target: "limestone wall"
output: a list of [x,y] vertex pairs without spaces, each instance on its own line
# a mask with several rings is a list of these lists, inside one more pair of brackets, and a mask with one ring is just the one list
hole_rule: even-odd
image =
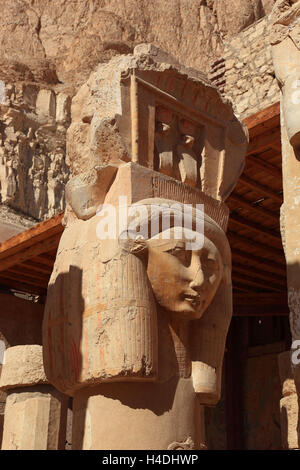
[[0,203],[38,220],[42,220],[50,217],[64,209],[64,188],[67,181],[69,172],[65,162],[65,138],[66,130],[69,125],[70,97],[64,93],[55,92],[49,87],[30,82],[14,82],[7,80],[0,80],[1,89],[0,104]]
[[224,52],[221,58],[213,63],[210,77],[214,83],[219,87],[223,94],[233,102],[236,113],[244,118],[261,110],[279,101],[279,89],[276,80],[271,55],[271,47],[269,43],[268,22],[268,17],[264,17],[234,37],[224,42]]

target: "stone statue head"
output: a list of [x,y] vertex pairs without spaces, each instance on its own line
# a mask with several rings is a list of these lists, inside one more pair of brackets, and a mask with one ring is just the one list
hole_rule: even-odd
[[[193,208],[186,220],[188,227],[183,227],[177,212],[183,211],[184,204],[162,199],[148,199],[132,205],[126,230],[118,238],[99,240],[96,235],[99,218],[96,216],[86,221],[78,221],[64,231],[56,260],[67,274],[62,282],[55,270],[50,281],[44,320],[44,349],[46,374],[58,388],[69,392],[87,384],[115,381],[155,381],[159,375],[158,342],[159,315],[163,315],[192,324],[189,345],[189,355],[193,364],[196,392],[216,401],[219,396],[219,378],[226,336],[231,316],[230,251],[225,233],[210,217]],[[53,342],[53,334],[65,339],[65,344],[60,348],[51,348],[48,338]],[[164,227],[164,216],[168,211],[168,204],[178,208],[171,214],[169,227]],[[83,292],[83,302],[78,302],[71,292]],[[56,328],[59,322],[64,323],[63,334]],[[64,245],[75,248],[66,255]],[[203,234],[199,232],[198,220],[202,220]],[[131,236],[133,226],[138,229],[136,236]],[[208,386],[206,379],[208,375],[210,381]],[[141,206],[145,212],[138,212]]]
[[[214,221],[203,213],[194,209],[184,220],[187,227],[182,227],[183,218],[175,216],[184,210],[183,205],[172,201],[154,199],[142,201],[132,207],[142,206],[149,207],[149,219],[140,220],[140,228],[143,233],[143,225],[148,224],[151,219],[150,211],[159,214],[160,221],[156,220],[157,231],[152,229],[151,235],[146,239],[140,236],[125,242],[123,246],[127,243],[128,249],[144,259],[147,276],[150,282],[157,303],[166,310],[186,320],[193,320],[201,318],[214,297],[224,275],[224,261],[230,259],[225,234],[221,235],[222,231]],[[159,222],[170,216],[170,206],[173,217],[168,228],[159,229]],[[196,232],[197,218],[202,220],[201,228],[206,232],[202,234]]]
[[[185,320],[190,320],[190,354],[192,365],[192,374],[195,390],[203,404],[214,404],[219,400],[221,391],[221,373],[226,337],[232,314],[231,257],[230,248],[225,234],[215,221],[205,214],[194,209],[187,221],[190,228],[181,229],[179,217],[174,216],[169,229],[155,233],[146,240],[139,238],[132,242],[132,248],[136,255],[143,257],[145,269],[158,307],[171,313],[174,318]],[[147,204],[151,205],[156,204],[174,207],[174,201],[158,200],[139,201],[138,205]],[[196,230],[197,221],[202,218],[204,233],[201,241]],[[190,242],[198,237],[199,246]],[[176,203],[178,210],[183,209],[183,205]],[[164,210],[159,213],[163,219]],[[143,226],[142,220],[139,227]],[[178,220],[180,225],[175,225]]]

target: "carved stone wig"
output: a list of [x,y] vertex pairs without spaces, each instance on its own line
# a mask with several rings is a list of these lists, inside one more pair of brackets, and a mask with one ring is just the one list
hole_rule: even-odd
[[[79,221],[65,230],[59,247],[56,264],[60,269],[54,271],[50,281],[44,320],[44,357],[47,374],[60,390],[68,393],[84,385],[110,381],[145,380],[158,380],[157,304],[147,272],[149,246],[168,243],[170,241],[157,239],[158,232],[153,232],[148,240],[133,239],[99,240],[96,234],[99,217],[95,216],[88,221]],[[214,401],[219,393],[219,372],[221,367],[226,335],[231,315],[230,252],[225,233],[210,217],[194,209],[189,217],[193,230],[198,216],[204,218],[204,236],[213,242],[221,256],[222,264],[222,277],[211,306],[201,313],[201,319],[193,320],[191,349],[189,355],[192,359],[193,378],[196,391],[206,396],[213,394]],[[168,204],[174,207],[174,201],[155,199],[142,201],[130,207],[136,210],[128,225],[135,221],[140,206],[146,207],[147,215],[139,219],[140,227],[147,225],[152,228],[156,226],[160,230],[162,218]],[[153,224],[153,206],[158,208],[158,224]],[[180,218],[170,217],[170,228],[175,227]],[[183,210],[183,204],[176,203],[176,207]],[[83,291],[85,300],[79,297]],[[71,235],[73,247],[69,246]],[[64,249],[67,242],[70,250]],[[56,348],[51,347],[53,343],[57,344]]]

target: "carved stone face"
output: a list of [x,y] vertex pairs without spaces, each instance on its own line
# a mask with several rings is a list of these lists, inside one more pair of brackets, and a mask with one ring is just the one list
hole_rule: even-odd
[[201,317],[212,300],[220,283],[222,275],[222,260],[219,251],[212,241],[204,236],[204,245],[200,250],[194,251],[186,250],[186,241],[193,239],[193,233],[190,229],[185,231],[185,236],[180,239],[175,239],[174,234],[176,229],[171,229],[169,239],[163,240],[158,240],[152,239],[148,241],[148,265],[147,272],[155,296],[159,304],[169,311],[177,313],[183,318],[190,319],[197,319]]

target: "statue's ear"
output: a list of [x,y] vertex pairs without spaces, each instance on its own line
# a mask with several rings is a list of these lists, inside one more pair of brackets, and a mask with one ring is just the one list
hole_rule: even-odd
[[148,244],[146,240],[141,236],[133,236],[133,234],[128,231],[126,233],[122,233],[119,238],[119,244],[122,249],[123,252],[130,253],[140,257],[144,256],[148,251]]

